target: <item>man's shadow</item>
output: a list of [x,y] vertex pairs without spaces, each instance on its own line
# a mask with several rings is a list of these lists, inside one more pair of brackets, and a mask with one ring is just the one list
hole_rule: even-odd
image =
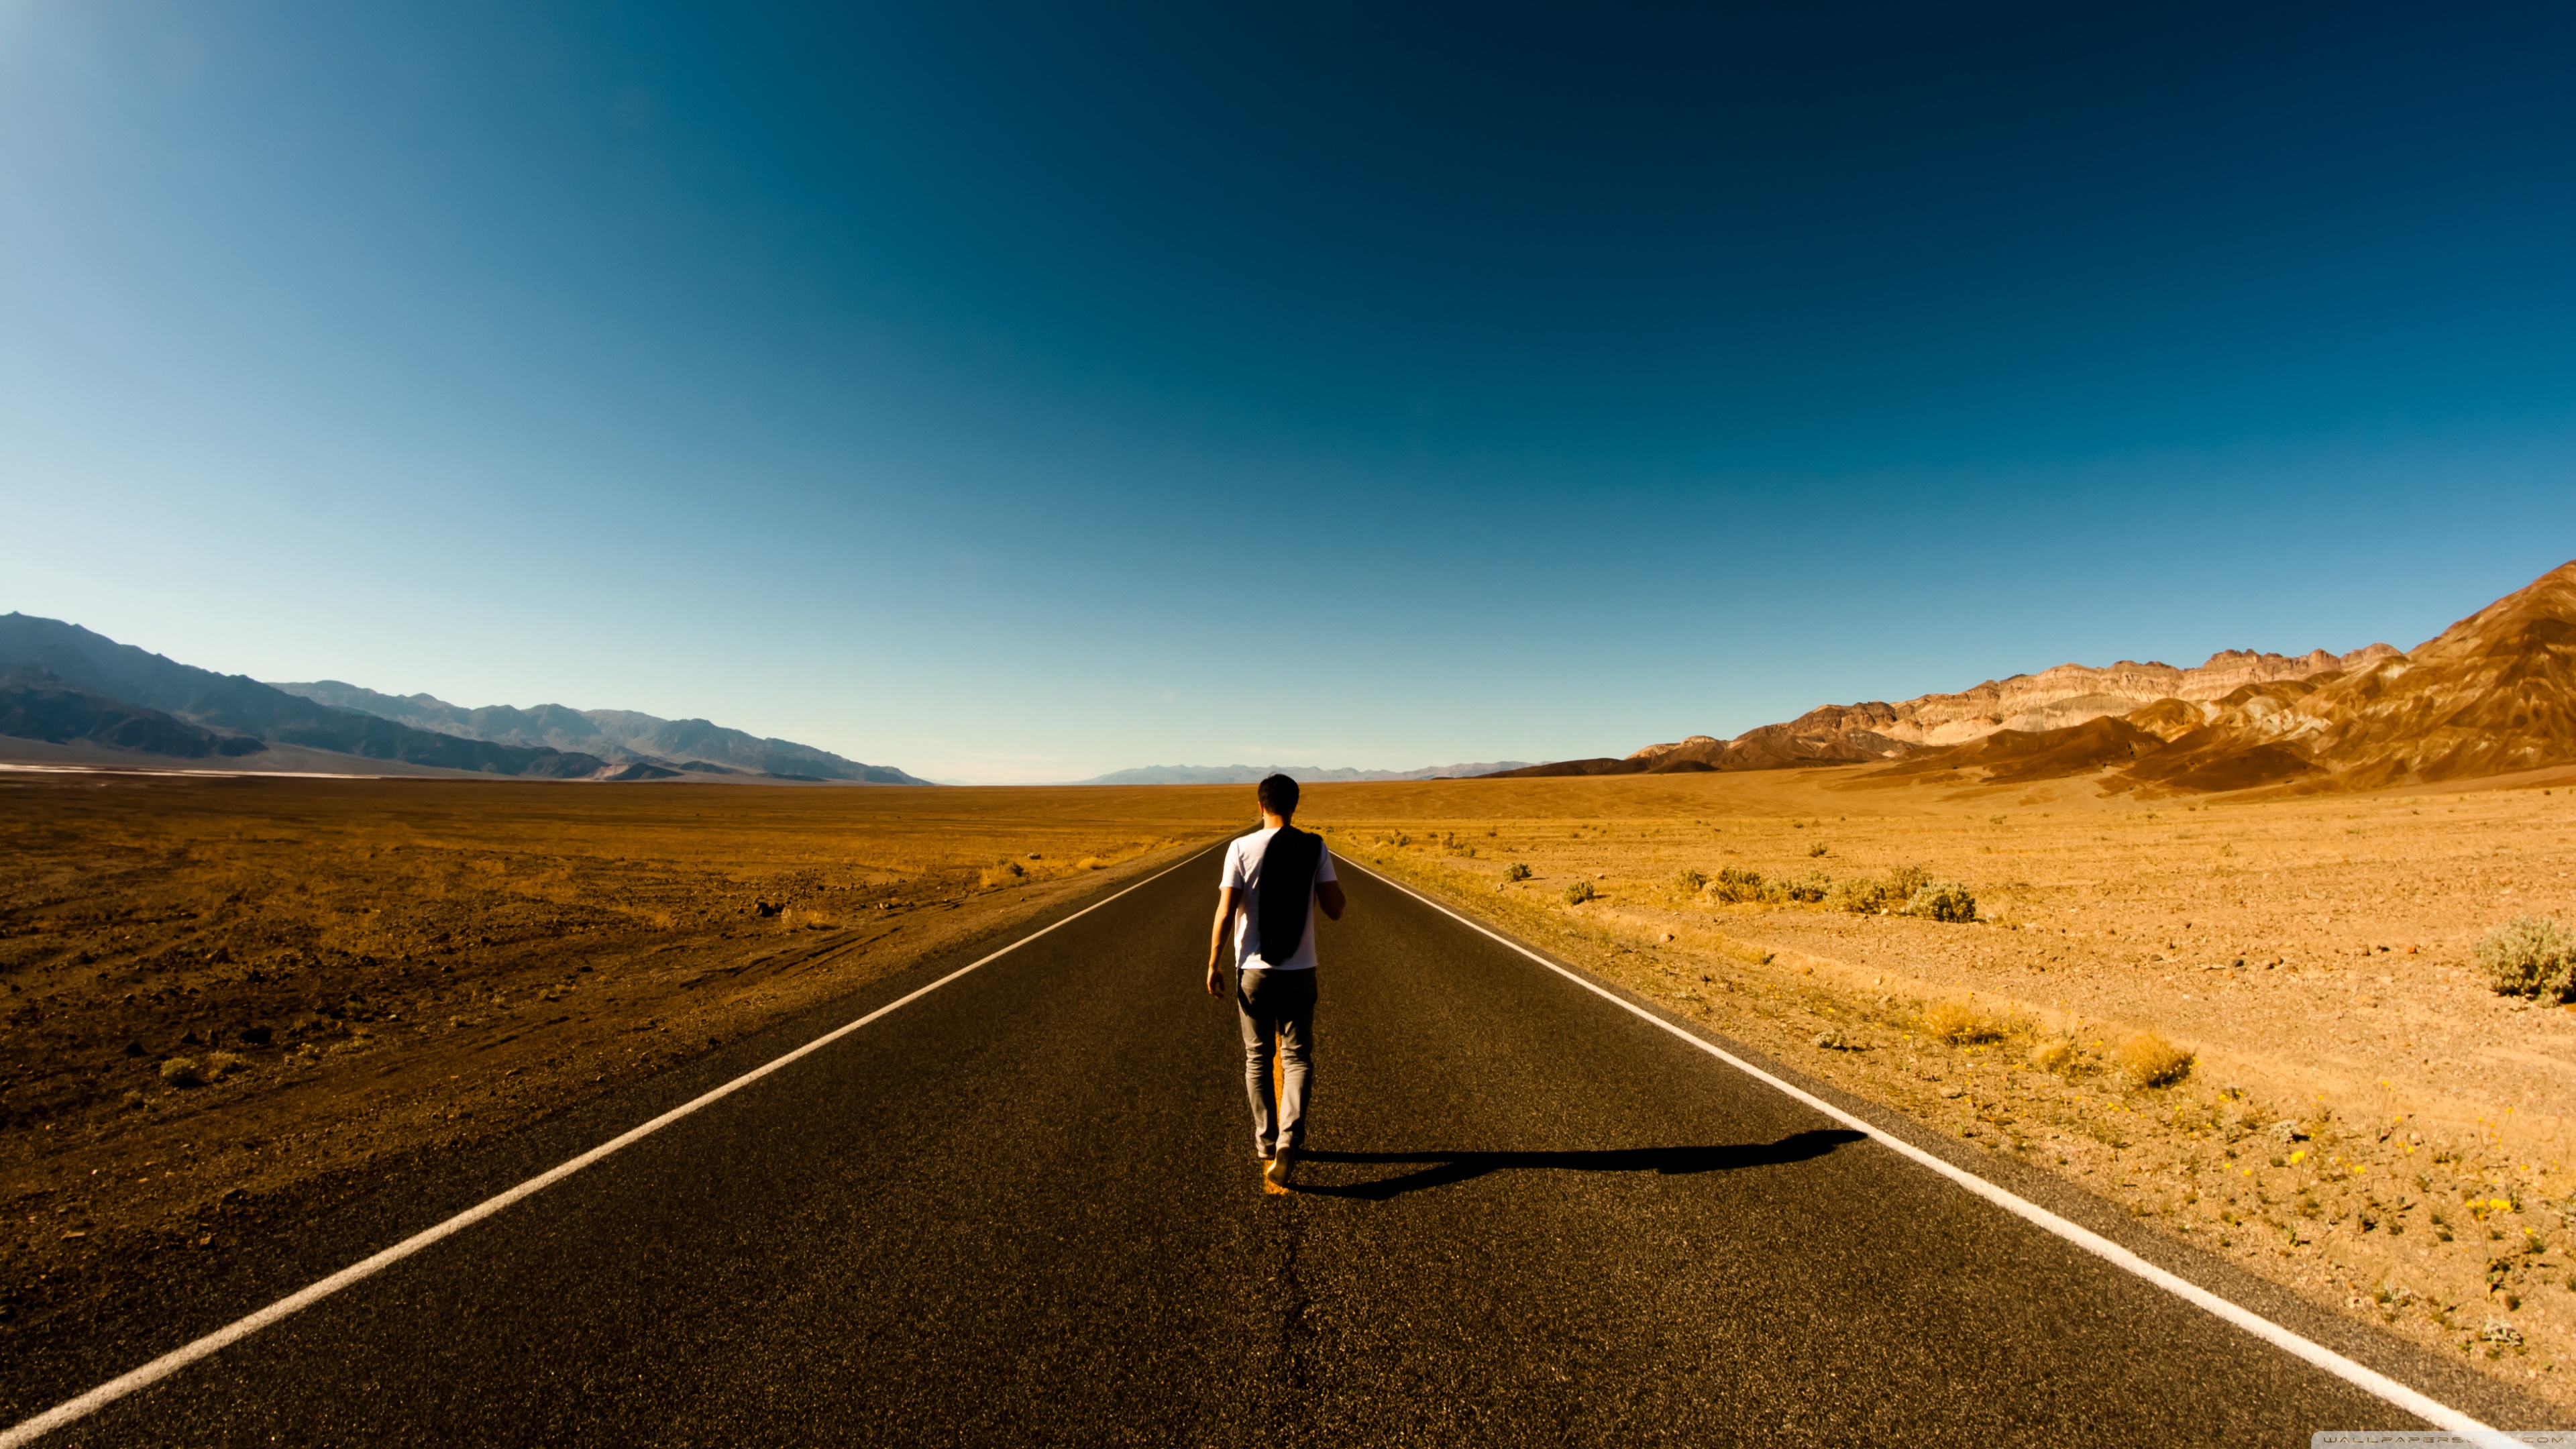
[[1314,1150],[1299,1153],[1300,1161],[1354,1163],[1423,1163],[1431,1165],[1389,1178],[1351,1185],[1299,1185],[1299,1193],[1383,1201],[1402,1194],[1455,1184],[1504,1169],[1543,1169],[1591,1172],[1653,1172],[1663,1175],[1683,1175],[1807,1161],[1827,1154],[1848,1143],[1865,1140],[1866,1134],[1846,1129],[1819,1129],[1797,1133],[1773,1143],[1594,1150],[1399,1153]]

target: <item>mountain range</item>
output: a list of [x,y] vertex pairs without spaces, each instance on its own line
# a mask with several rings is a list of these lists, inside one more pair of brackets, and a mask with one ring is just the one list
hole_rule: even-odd
[[1475,777],[1525,769],[1521,762],[1489,762],[1426,767],[1408,771],[1327,769],[1299,766],[1151,766],[1119,771],[1075,783],[1089,785],[1253,784],[1273,773],[1286,773],[1302,783],[1416,780]]
[[[670,722],[624,712],[596,712],[622,722],[614,727],[592,723],[604,753],[511,734],[491,739],[466,729],[426,728],[373,710],[349,707],[293,690],[180,663],[66,622],[13,612],[0,617],[0,735],[64,745],[124,750],[166,757],[247,759],[281,745],[320,753],[357,770],[372,762],[531,778],[630,780],[677,777],[684,772],[919,784],[911,775],[783,741],[763,741],[701,721]],[[666,741],[667,752],[654,754],[628,743],[641,737]],[[394,699],[340,684],[334,688],[377,699]]]
[[1868,764],[1890,780],[2002,783],[2100,773],[2110,790],[2213,791],[2268,786],[2313,790],[2445,781],[2576,762],[2576,564],[2570,562],[2405,653],[2381,643],[2338,656],[2321,650],[2299,657],[2231,650],[2191,669],[2124,661],[2104,669],[2073,664],[1907,701],[1831,705],[1724,740],[1704,735],[1644,747],[1624,757],[1570,760],[1500,772],[1504,776],[1603,775]]
[[915,785],[928,783],[896,768],[854,762],[829,751],[781,739],[759,737],[702,719],[672,720],[624,710],[576,710],[562,705],[461,707],[424,693],[398,697],[336,680],[275,684],[276,689],[332,707],[361,712],[420,729],[497,744],[584,753],[618,764],[667,764],[784,778]]
[[[2576,762],[2576,562],[2569,562],[2404,653],[2384,643],[2342,654],[2223,652],[2192,668],[2124,661],[2105,668],[2068,664],[1947,694],[1827,706],[1726,739],[1699,734],[1613,756],[1546,763],[1490,762],[1390,771],[1247,765],[1143,767],[1099,776],[1082,784],[1251,783],[1276,770],[1317,782],[1671,773],[1852,765],[1866,782],[1996,784],[2096,774],[2107,791],[2365,788],[2458,780]],[[311,751],[333,770],[386,761],[430,770],[547,778],[622,780],[708,775],[926,785],[907,772],[694,719],[674,721],[630,711],[458,706],[425,694],[396,696],[333,680],[276,685],[188,666],[59,620],[0,614],[0,736],[169,758],[245,760],[281,746],[300,769]]]
[[238,757],[267,751],[263,740],[208,730],[157,710],[131,705],[82,689],[41,666],[18,665],[0,671],[0,735],[59,744],[87,744],[177,758]]

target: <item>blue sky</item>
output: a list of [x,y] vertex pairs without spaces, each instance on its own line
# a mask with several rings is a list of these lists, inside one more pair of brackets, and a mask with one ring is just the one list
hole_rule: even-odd
[[1062,780],[1145,763],[1289,762],[1370,767],[1597,754],[2079,660],[2197,661],[2216,649],[2407,646],[2576,553],[2576,22],[2560,7],[1627,6],[1614,10],[1296,8],[0,2],[0,600],[214,668],[500,702],[696,714],[948,779]]

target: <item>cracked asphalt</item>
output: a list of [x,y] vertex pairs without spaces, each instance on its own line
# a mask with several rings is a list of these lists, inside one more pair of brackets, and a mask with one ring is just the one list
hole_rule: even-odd
[[[1294,1197],[1259,1193],[1231,1009],[1198,991],[1217,866],[1212,852],[470,1229],[42,1441],[46,1444],[1610,1444],[2305,1444],[2315,1429],[2421,1427],[2404,1414],[2003,1213],[1355,869],[1346,920],[1323,924],[1313,1152]],[[15,1401],[133,1364],[256,1303],[263,1284],[306,1282],[460,1204],[408,1187],[359,1224],[320,1224],[260,1276],[204,1288],[84,1359],[70,1352],[18,1375]],[[842,1021],[954,969],[947,961],[845,1004]],[[627,1120],[557,1126],[606,1136],[668,1104],[636,1101]]]

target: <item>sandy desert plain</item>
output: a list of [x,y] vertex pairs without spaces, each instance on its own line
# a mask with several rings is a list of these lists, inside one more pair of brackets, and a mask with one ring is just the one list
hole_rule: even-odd
[[996,790],[675,784],[637,787],[528,782],[0,772],[0,1181],[0,1344],[189,1253],[219,1252],[464,1149],[694,1056],[1119,878],[1141,874],[1242,824],[1246,792],[1160,788]]
[[[1340,852],[1808,1074],[1994,1151],[2040,1165],[2311,1300],[2456,1354],[2562,1404],[2576,1402],[2576,1177],[2576,1009],[2497,995],[2469,958],[2474,940],[2501,921],[2534,913],[2576,923],[2576,768],[2430,790],[2270,797],[2106,795],[2087,777],[2001,787],[1929,788],[1880,770],[1838,769],[1315,788],[1307,814]],[[1777,878],[1880,878],[1909,865],[1968,885],[1981,907],[1973,925],[1797,904],[1729,904],[1703,882],[1729,868]],[[2191,1054],[2190,1068],[2161,1087],[2138,1083],[2122,1050],[2144,1032]]]
[[[2478,934],[2524,913],[2576,920],[2576,768],[2435,789],[2318,796],[2107,797],[2090,778],[1952,789],[1840,769],[1311,786],[1302,818],[1348,856],[1827,1082],[2052,1171],[2317,1302],[2451,1352],[2560,1403],[2576,1402],[2576,1262],[2569,1255],[2576,1012],[2495,995],[2468,960]],[[1136,876],[1250,824],[1247,786],[943,790],[18,775],[0,777],[0,974],[8,990],[0,1094],[0,1335],[23,1333],[180,1255],[210,1252],[695,1054],[1115,878]],[[1981,918],[1956,924],[1805,903],[1727,903],[1705,883],[1730,868],[1776,878],[1876,878],[1910,865],[1970,887]],[[2139,1084],[2122,1051],[2142,1031],[2191,1053],[2190,1069],[2160,1087]],[[1195,990],[1196,962],[1177,962],[1175,990]]]

